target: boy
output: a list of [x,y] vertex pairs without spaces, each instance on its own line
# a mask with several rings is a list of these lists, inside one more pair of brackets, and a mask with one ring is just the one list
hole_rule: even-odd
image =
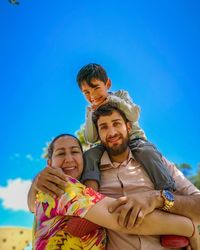
[[[83,94],[90,105],[87,109],[85,128],[84,133],[85,140],[89,143],[94,143],[98,141],[98,136],[96,128],[92,120],[92,115],[93,111],[106,102],[112,102],[117,104],[118,108],[122,110],[125,113],[127,120],[131,122],[132,128],[130,135],[130,142],[129,146],[136,160],[143,165],[145,170],[154,184],[157,190],[164,189],[172,191],[176,189],[174,181],[168,170],[162,161],[161,156],[154,145],[147,141],[144,131],[139,126],[138,122],[140,110],[138,106],[133,103],[127,91],[120,90],[114,93],[108,91],[111,86],[111,81],[108,77],[106,72],[102,66],[94,63],[92,63],[85,66],[78,72],[77,79],[78,84]],[[85,153],[85,157],[86,163],[85,170],[82,176],[82,182],[86,185],[98,191],[98,187],[100,180],[100,174],[98,166],[102,155],[104,151],[104,147],[101,145],[92,148]]]

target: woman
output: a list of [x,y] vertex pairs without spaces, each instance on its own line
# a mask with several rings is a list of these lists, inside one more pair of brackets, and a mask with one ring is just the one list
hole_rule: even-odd
[[[83,153],[81,145],[78,139],[72,135],[68,134],[63,134],[56,137],[50,144],[48,148],[48,165],[52,168],[61,168],[64,173],[69,176],[67,180],[64,194],[58,198],[54,198],[47,194],[40,192],[37,195],[35,213],[36,211],[33,243],[34,249],[40,250],[47,249],[51,250],[66,249],[105,249],[106,243],[106,236],[105,231],[102,227],[123,232],[124,233],[146,235],[153,235],[170,234],[183,235],[189,237],[193,234],[193,223],[188,219],[184,217],[156,211],[146,216],[144,221],[141,226],[129,230],[125,228],[120,227],[117,222],[117,214],[109,214],[108,207],[115,199],[106,197],[91,189],[84,186],[78,180],[83,172]],[[31,192],[36,193],[33,184]]]

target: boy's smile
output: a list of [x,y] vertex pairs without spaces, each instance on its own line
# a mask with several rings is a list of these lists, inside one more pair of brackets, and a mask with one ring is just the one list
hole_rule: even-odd
[[93,78],[90,83],[91,83],[91,85],[90,87],[86,81],[84,81],[82,82],[81,89],[86,99],[91,105],[92,107],[96,107],[102,104],[106,99],[108,95],[108,89],[109,89],[111,84],[109,78],[105,84],[103,81]]

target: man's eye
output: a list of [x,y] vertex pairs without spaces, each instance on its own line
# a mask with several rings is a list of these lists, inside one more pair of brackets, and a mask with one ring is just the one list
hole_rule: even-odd
[[102,126],[101,125],[100,130],[104,130],[108,127],[106,126]]
[[115,121],[114,126],[120,126],[122,124],[120,122],[116,122]]

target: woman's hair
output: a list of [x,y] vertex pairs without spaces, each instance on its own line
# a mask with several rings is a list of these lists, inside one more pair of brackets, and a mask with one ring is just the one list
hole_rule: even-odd
[[54,144],[59,138],[67,136],[72,137],[75,139],[76,139],[76,140],[78,143],[83,154],[83,149],[81,143],[77,137],[71,134],[65,133],[67,134],[61,134],[57,136],[52,140],[47,149],[47,154],[46,158],[49,159],[51,159],[53,154],[54,146]]

